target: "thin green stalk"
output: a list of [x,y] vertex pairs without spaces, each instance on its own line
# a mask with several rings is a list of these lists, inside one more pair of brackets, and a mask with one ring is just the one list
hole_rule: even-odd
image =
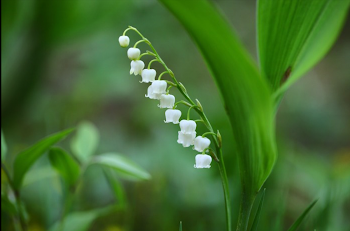
[[12,179],[7,168],[3,162],[1,162],[1,166],[8,180],[9,185],[14,194],[15,198],[15,201],[17,209],[18,214],[16,215],[19,217],[14,217],[14,226],[16,230],[26,231],[27,229],[27,225],[24,219],[21,214],[21,211],[23,207],[20,198],[20,194],[18,190],[15,190]]

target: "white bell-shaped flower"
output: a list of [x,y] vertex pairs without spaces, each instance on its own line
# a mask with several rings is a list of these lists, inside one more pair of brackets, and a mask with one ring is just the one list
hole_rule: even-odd
[[183,145],[183,147],[188,147],[192,145],[193,145],[194,139],[196,135],[195,131],[194,133],[190,133],[186,134],[180,131],[178,133],[178,139],[177,141],[178,143]]
[[207,137],[197,136],[194,140],[194,150],[199,151],[197,152],[202,152],[207,148],[208,148],[211,142],[210,139],[206,138]]
[[137,60],[139,58],[140,54],[140,50],[137,48],[132,48],[134,47],[130,48],[129,48],[127,52],[128,58],[132,60]]
[[160,93],[155,93],[154,94],[152,85],[150,85],[147,90],[147,94],[144,96],[151,99],[157,99],[159,100],[162,94],[163,93],[158,94]]
[[141,83],[142,82],[146,83],[155,81],[156,71],[153,69],[144,69],[142,72],[142,79]]
[[119,38],[119,42],[121,47],[127,47],[129,44],[130,40],[128,36],[120,36]]
[[202,154],[197,154],[195,157],[195,163],[194,168],[208,168],[212,167],[210,165],[212,161],[212,157],[210,155]]
[[165,115],[166,119],[164,122],[166,123],[170,123],[177,124],[179,123],[179,120],[181,116],[181,111],[176,109],[169,109],[165,111]]
[[196,128],[196,124],[195,121],[191,120],[181,120],[180,123],[181,132],[187,134],[195,133]]
[[167,94],[169,95],[163,94],[160,97],[160,105],[159,103],[158,107],[163,108],[173,108],[174,106],[175,101],[175,97],[173,95]]
[[162,80],[155,80],[154,82],[153,80],[151,87],[152,85],[153,94],[164,94],[166,93],[167,83],[166,81]]
[[142,71],[144,67],[145,66],[143,61],[139,60],[133,61],[135,60],[131,61],[131,64],[130,75],[132,74],[137,75],[141,75]]

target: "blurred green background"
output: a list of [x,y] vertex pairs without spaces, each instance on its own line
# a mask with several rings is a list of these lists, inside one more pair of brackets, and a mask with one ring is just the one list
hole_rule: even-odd
[[[128,230],[177,230],[179,221],[183,222],[183,230],[224,230],[225,220],[223,194],[217,167],[214,162],[209,170],[193,169],[195,152],[176,143],[178,126],[164,123],[164,110],[157,108],[157,102],[144,97],[148,84],[139,84],[140,77],[129,76],[130,62],[126,55],[126,49],[119,47],[118,38],[129,24],[134,26],[150,40],[166,63],[185,86],[192,98],[199,98],[214,128],[219,129],[223,137],[223,148],[229,177],[235,218],[239,208],[240,185],[235,154],[231,152],[231,130],[219,94],[199,52],[177,20],[157,0],[103,0],[99,1],[87,0],[30,0],[26,1],[2,0],[1,7],[1,124],[9,150],[6,162],[12,163],[15,154],[41,138],[57,131],[76,126],[79,122],[87,120],[95,124],[100,133],[100,143],[97,153],[118,152],[133,160],[152,174],[152,180],[140,182],[122,181],[127,192],[128,204],[127,210],[98,218],[90,229],[111,231]],[[349,230],[350,194],[350,41],[350,20],[348,19],[337,42],[324,59],[311,71],[288,90],[277,114],[276,130],[279,147],[279,157],[273,173],[266,183],[266,195],[260,224],[263,230],[285,230],[314,199],[320,199],[300,230]],[[30,230],[46,230],[58,219],[62,205],[58,175],[45,175],[41,179],[27,183],[22,192],[30,217]],[[235,29],[246,47],[256,60],[255,0],[216,0],[215,3]],[[89,168],[78,198],[74,203],[73,211],[84,211],[114,203],[113,195],[99,168]],[[30,171],[34,174],[36,169],[49,165],[47,156],[43,156]],[[12,230],[10,220],[2,213],[1,228]],[[132,44],[140,38],[132,31],[129,35]],[[60,145],[69,150],[69,138]],[[155,65],[158,72],[163,71],[160,65]],[[172,93],[180,99],[180,95],[173,89]],[[204,127],[199,126],[198,133],[204,132]],[[141,44],[140,49],[147,49],[146,44]]]

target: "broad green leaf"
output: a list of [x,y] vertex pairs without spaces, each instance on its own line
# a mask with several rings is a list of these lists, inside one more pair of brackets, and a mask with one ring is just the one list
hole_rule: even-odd
[[50,149],[49,153],[49,157],[51,165],[57,170],[62,177],[67,183],[69,185],[74,185],[78,179],[80,175],[80,167],[78,163],[68,154],[62,149],[60,148],[54,147]]
[[58,178],[59,176],[57,172],[50,166],[44,166],[46,167],[36,168],[32,169],[34,170],[29,170],[25,175],[23,182],[21,185],[22,188],[34,183],[36,183],[36,182],[50,178]]
[[73,212],[67,215],[64,220],[63,224],[59,221],[54,224],[49,230],[50,231],[84,231],[88,230],[91,225],[96,218],[106,215],[115,210],[116,210],[116,206],[109,206],[104,208],[92,210],[84,212]]
[[[201,52],[213,76],[220,91],[224,105],[230,120],[234,136],[234,140],[226,142],[233,142],[235,149],[229,152],[238,156],[243,192],[246,197],[254,198],[269,175],[275,162],[276,156],[276,152],[274,132],[274,116],[270,90],[267,83],[260,75],[256,66],[245,50],[230,26],[210,2],[203,0],[190,1],[186,0],[172,1],[174,0],[160,0],[180,21],[194,40]],[[235,163],[229,163],[234,166]]]
[[259,54],[261,69],[269,81],[274,91],[278,90],[283,83],[284,85],[280,91],[284,91],[287,87],[319,61],[326,53],[330,48],[336,39],[349,9],[350,0],[258,0],[258,34]]
[[120,205],[121,208],[125,208],[126,204],[126,198],[124,190],[121,184],[116,177],[113,176],[113,170],[109,169],[105,169],[104,172],[104,174],[110,186],[114,193],[115,199],[116,200],[118,205]]
[[1,131],[1,160],[4,161],[6,156],[7,151],[7,147],[3,133],[3,131]]
[[71,148],[73,152],[81,161],[85,162],[89,161],[91,157],[94,153],[96,150],[97,146],[99,142],[99,133],[96,127],[90,122],[86,121],[80,123],[77,128],[77,132],[71,143]]
[[97,164],[111,168],[117,172],[118,172],[132,176],[142,180],[147,180],[151,178],[150,174],[144,170],[136,164],[130,160],[122,156],[115,153],[107,153],[105,154],[99,155],[94,158],[92,162],[92,163]]
[[250,230],[252,231],[256,231],[260,230],[258,228],[260,216],[263,203],[266,189],[264,189],[262,193],[262,195],[256,212],[255,217]]
[[14,165],[14,175],[13,182],[15,189],[19,189],[21,186],[24,177],[26,173],[36,160],[46,152],[50,147],[58,142],[64,138],[74,130],[72,129],[68,129],[61,132],[56,133],[43,139],[29,148],[25,150],[18,154],[15,160]]
[[293,224],[288,230],[289,231],[296,231],[298,228],[300,224],[301,224],[305,217],[316,203],[318,201],[316,200],[312,202],[300,216]]

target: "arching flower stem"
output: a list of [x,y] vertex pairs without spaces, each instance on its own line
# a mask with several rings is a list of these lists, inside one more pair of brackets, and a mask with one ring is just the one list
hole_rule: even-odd
[[211,132],[207,132],[203,134],[202,133],[202,137],[206,137],[207,135],[211,135],[215,136],[218,134]]
[[158,61],[156,62],[160,62],[158,59],[158,58],[151,60],[148,65],[148,69],[150,69],[152,63]]
[[167,71],[162,72],[159,76],[158,79],[159,80],[161,80],[161,77],[165,74],[170,73]]
[[[223,187],[225,203],[227,230],[230,231],[232,230],[231,209],[230,201],[229,192],[228,180],[225,166],[221,148],[218,141],[217,136],[213,137],[216,152],[218,155],[218,165]],[[192,106],[196,105],[187,93],[184,87],[181,87],[181,84],[176,79],[174,74],[161,58],[149,40],[142,35],[136,28],[129,26],[129,28],[125,30],[123,36],[128,30],[132,30],[139,34],[142,39],[148,44],[155,55],[156,59],[154,60],[160,62],[172,78],[176,85],[179,91],[185,98],[187,100],[186,105],[189,104],[191,108]],[[204,112],[197,105],[194,109],[199,115],[202,119],[203,122],[209,131],[210,132],[215,133],[209,121]],[[149,63],[149,67],[150,65],[153,60]],[[175,103],[174,109],[176,105]]]
[[147,42],[143,39],[138,41],[134,44],[134,46],[132,47],[136,48],[138,44],[139,44],[143,42]]

